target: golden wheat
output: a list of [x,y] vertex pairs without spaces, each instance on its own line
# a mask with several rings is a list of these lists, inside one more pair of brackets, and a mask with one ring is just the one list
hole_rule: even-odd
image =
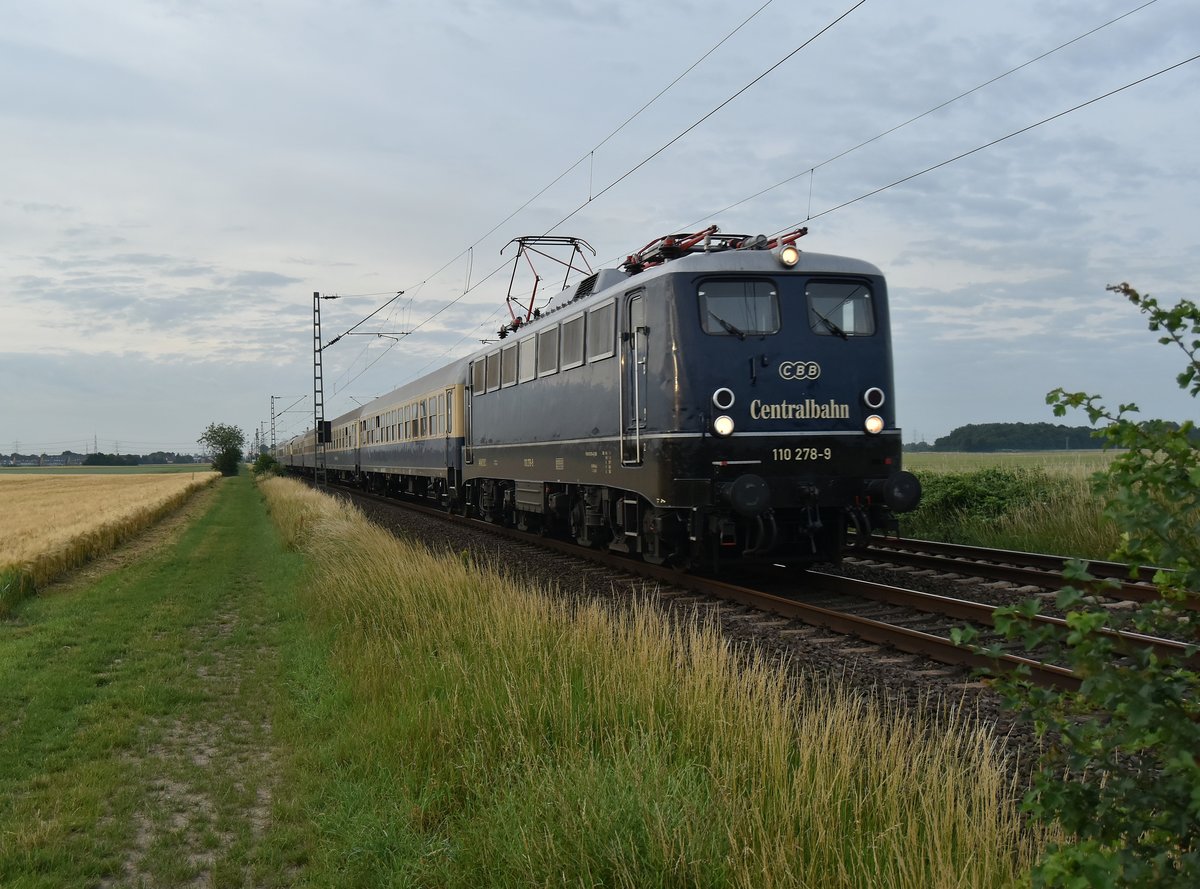
[[207,471],[192,473],[100,475],[0,475],[0,571],[19,569],[40,585],[109,550],[140,531],[183,502],[196,489],[215,480],[220,474]]

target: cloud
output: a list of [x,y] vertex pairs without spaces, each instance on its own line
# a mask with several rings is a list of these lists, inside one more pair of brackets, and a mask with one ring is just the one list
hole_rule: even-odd
[[274,272],[259,271],[237,273],[228,279],[228,283],[232,286],[242,288],[264,288],[285,287],[300,283],[303,279],[289,276]]

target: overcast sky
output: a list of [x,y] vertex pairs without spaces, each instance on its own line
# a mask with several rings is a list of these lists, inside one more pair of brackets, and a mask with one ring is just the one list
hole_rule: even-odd
[[191,451],[209,421],[233,423],[252,433],[271,417],[269,395],[280,397],[279,437],[311,425],[313,291],[345,296],[323,304],[324,340],[348,329],[398,290],[406,293],[361,331],[421,329],[406,338],[348,337],[324,352],[326,416],[334,416],[476,346],[500,325],[509,274],[499,250],[515,236],[548,232],[585,237],[609,266],[657,235],[717,224],[725,231],[771,234],[809,221],[803,249],[862,257],[881,267],[890,280],[899,419],[907,440],[933,439],[966,422],[1054,421],[1043,395],[1058,385],[1140,405],[1145,415],[1195,419],[1197,406],[1174,387],[1182,356],[1156,344],[1135,309],[1103,288],[1124,279],[1167,302],[1197,296],[1200,226],[1200,61],[1187,64],[868,198],[840,205],[1200,54],[1200,2],[1159,0],[851,153],[842,153],[1140,6],[1139,0],[868,0],[701,123],[702,119],[855,5],[854,0],[774,0],[624,128],[615,130],[762,6],[763,0],[684,0],[670,4],[593,0],[254,2],[215,0],[0,3],[0,121],[4,149],[0,180],[0,451]]

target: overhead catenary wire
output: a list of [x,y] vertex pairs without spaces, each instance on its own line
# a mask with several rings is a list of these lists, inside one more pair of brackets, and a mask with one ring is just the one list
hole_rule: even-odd
[[[557,184],[585,161],[594,160],[595,152],[602,147],[660,99],[664,95],[775,1],[767,0],[756,9],[650,99],[641,106],[578,159],[542,188],[473,242],[420,282],[416,287],[422,286],[439,275],[455,262],[467,254]],[[468,277],[468,285],[460,296],[421,323],[420,327],[457,302],[475,287],[470,286]],[[382,291],[368,294],[355,294],[352,296],[379,296],[393,291]],[[505,266],[503,265],[476,284],[481,284]]]
[[847,148],[812,166],[711,213],[705,214],[702,218],[672,230],[690,230],[708,220],[738,207],[805,176],[810,176],[809,191],[809,211],[811,215],[812,179],[816,171],[949,106],[1086,38],[1152,5],[1159,0],[1148,0],[1140,5],[1110,19],[1026,61],[988,79],[942,102],[851,147]]
[[[806,220],[820,218],[989,148],[1166,73],[1200,59],[1197,55],[1164,68],[964,152],[814,214],[809,213]],[[1053,54],[1109,26],[1154,4],[1157,0],[1148,1],[1089,30],[923,112],[825,160],[811,168],[729,205],[725,210],[731,209],[811,172],[886,136]],[[549,233],[581,211],[593,200],[611,189],[698,126],[817,37],[865,2],[861,0],[811,38],[660,148],[593,195],[589,194],[589,199],[549,229]],[[424,326],[458,302],[466,295],[465,291],[416,326]],[[504,262],[469,289],[474,289],[506,267]],[[450,353],[472,335],[462,337],[440,357]],[[413,378],[438,359],[434,358],[409,377]],[[782,233],[795,225],[778,230]]]
[[[899,179],[808,217],[805,221],[822,217],[887,190],[996,145],[1074,112],[1113,96],[1133,87],[1200,59],[1198,54],[1157,71],[1012,132]],[[775,236],[794,229],[798,222],[775,231]],[[461,338],[440,357],[444,356],[470,337],[469,335]],[[438,359],[433,359],[413,374],[414,377]],[[477,325],[476,330],[483,325]]]
[[[692,222],[670,227],[670,231],[691,231],[720,215],[805,176],[810,176],[808,195],[808,213],[806,220],[811,219],[812,191],[812,174],[818,169],[842,158],[944,108],[1068,47],[1154,4],[1159,0],[1148,0],[1143,3],[1092,28],[1028,60],[982,82],[977,85],[871,137],[843,150],[821,162],[721,208],[705,214]],[[613,257],[605,262],[617,262],[621,257]]]
[[784,56],[667,142],[622,174],[546,230],[545,234],[549,234],[588,206],[594,199],[599,198],[680,140],[739,97],[834,27],[863,5],[868,0],[859,0]]
[[[672,146],[784,64],[868,1],[857,1],[781,58],[652,153],[612,181],[593,196],[590,187],[587,200],[544,233],[549,234],[587,206]],[[600,147],[656,101],[681,79],[770,4],[768,0],[688,69],[626,120],[595,147]],[[573,169],[591,156],[590,151],[545,187],[468,248],[462,251],[429,277],[435,277],[475,246],[543,194]],[[462,300],[473,287],[464,291],[411,329],[409,333],[413,333]],[[474,286],[478,287],[508,265],[505,261]],[[370,365],[346,383],[354,382]]]
[[[825,216],[951,164],[1101,101],[1200,59],[1200,53],[1156,71],[1007,134],[930,166],[807,217],[805,222]],[[777,234],[790,230],[800,223],[795,223],[778,230]]]

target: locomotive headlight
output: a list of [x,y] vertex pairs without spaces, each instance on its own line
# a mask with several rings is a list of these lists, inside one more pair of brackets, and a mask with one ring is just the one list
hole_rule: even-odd
[[733,433],[735,425],[733,419],[727,415],[720,415],[715,418],[712,425],[714,433],[721,437],[728,437]]
[[712,402],[717,409],[722,410],[727,410],[732,407],[735,401],[735,396],[732,390],[726,387],[721,387],[714,391],[712,395]]
[[873,410],[879,409],[885,403],[885,395],[882,389],[875,387],[871,387],[864,392],[862,396],[864,404],[869,408]]
[[798,263],[800,256],[800,250],[793,244],[787,244],[778,251],[777,255],[781,263],[788,268],[794,267]]
[[882,417],[873,414],[867,417],[865,421],[864,426],[866,432],[873,435],[878,434],[884,429],[884,421]]

